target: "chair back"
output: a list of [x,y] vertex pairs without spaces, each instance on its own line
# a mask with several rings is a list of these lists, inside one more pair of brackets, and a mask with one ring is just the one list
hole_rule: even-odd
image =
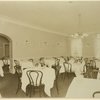
[[40,73],[41,74],[40,79],[39,85],[40,84],[41,85],[42,84],[43,72],[38,70],[37,73],[38,71],[38,75]]
[[[96,94],[100,94],[100,91],[95,91],[92,95],[93,98],[97,97],[95,96]],[[100,95],[99,95],[99,96],[100,96]]]
[[[42,83],[43,74],[42,71],[36,70],[29,70],[25,73],[27,73],[28,78],[31,85],[35,85],[35,82],[37,87],[38,85],[38,79],[39,81],[39,85],[43,84]],[[34,79],[33,73],[36,74],[36,82]],[[40,79],[39,80],[39,75],[40,75]],[[40,74],[39,74],[39,73],[40,73]]]
[[71,73],[72,71],[72,64],[70,63],[68,65],[69,67]]
[[[28,77],[29,81],[29,83],[26,87],[26,95],[28,96],[29,95],[31,97],[32,92],[35,97],[36,91],[38,93],[39,91],[40,98],[43,92],[45,94],[44,90],[44,86],[46,85],[42,84],[42,80],[43,74],[41,71],[37,70],[28,70],[26,73]],[[33,75],[36,74],[36,77]],[[39,76],[40,74],[40,78]],[[39,84],[37,83],[39,82]],[[36,80],[35,81],[35,79],[36,79]],[[39,81],[38,80],[39,78]]]
[[[68,70],[68,72],[72,72],[72,64],[70,63],[64,62],[63,65],[66,73]],[[68,69],[67,71],[66,64],[68,65]]]
[[[29,80],[29,84],[34,85],[34,81],[32,79],[30,74],[31,72],[32,71],[37,74],[37,78],[38,77],[38,73],[37,72],[32,70],[28,70],[26,73]],[[36,80],[37,80],[37,79],[36,78]]]

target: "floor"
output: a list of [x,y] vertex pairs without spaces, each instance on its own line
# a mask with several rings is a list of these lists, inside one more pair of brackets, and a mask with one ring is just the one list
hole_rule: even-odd
[[[0,79],[0,92],[2,97],[5,98],[28,98],[28,96],[26,96],[26,94],[21,90],[16,94],[17,87],[18,85],[18,81],[17,76],[9,73],[10,74],[4,75],[6,76],[2,78],[1,76]],[[60,74],[56,80],[55,80],[53,88],[51,90],[52,97],[54,98],[57,97],[55,98],[60,97],[65,97],[66,94],[69,86],[71,82],[75,76],[73,73],[68,74],[70,73],[63,73],[61,74]],[[42,96],[43,97],[48,97],[44,92]],[[39,97],[39,93],[35,93],[37,94],[33,97]]]

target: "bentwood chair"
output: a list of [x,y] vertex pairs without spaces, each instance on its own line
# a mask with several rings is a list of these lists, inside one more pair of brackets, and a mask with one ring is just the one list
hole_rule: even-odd
[[[30,97],[32,97],[32,94],[34,97],[36,93],[39,93],[40,98],[42,95],[43,92],[44,94],[44,89],[45,85],[43,84],[42,83],[43,73],[41,71],[37,70],[28,70],[26,73],[28,77],[29,81],[29,83],[26,87],[26,95]],[[36,80],[34,76],[34,75],[36,74]],[[40,78],[39,76],[40,74]]]
[[58,84],[59,72],[61,68],[60,63],[59,65],[60,60],[58,59],[55,60],[55,65],[52,66],[52,67],[55,71],[55,77],[56,75],[55,84],[58,96],[59,94]]
[[100,91],[95,91],[92,96],[94,99],[96,96],[96,94],[100,94]]

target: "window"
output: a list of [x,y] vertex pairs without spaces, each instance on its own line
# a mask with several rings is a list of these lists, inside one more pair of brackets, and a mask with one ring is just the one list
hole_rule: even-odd
[[82,56],[82,40],[79,38],[73,38],[71,41],[71,55],[76,57],[77,56]]
[[95,57],[100,58],[100,38],[96,38],[95,41],[94,47],[95,49],[94,48],[95,52]]
[[9,44],[5,43],[4,44],[3,49],[4,47],[3,51],[4,49],[4,56],[9,57]]

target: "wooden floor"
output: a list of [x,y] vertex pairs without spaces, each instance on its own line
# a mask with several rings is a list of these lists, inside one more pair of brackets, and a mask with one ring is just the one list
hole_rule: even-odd
[[[17,76],[12,74],[7,74],[5,77],[1,78],[0,79],[0,92],[2,97],[5,98],[28,98],[25,93],[21,90],[16,94],[16,93],[18,82]],[[56,80],[55,80],[53,88],[51,90],[52,97],[54,98],[57,97],[55,98],[60,97],[65,97],[66,94],[69,86],[71,82],[75,76],[72,72],[72,74],[64,73],[62,74],[60,74]],[[43,97],[49,97],[45,94],[43,95],[41,96]],[[39,96],[37,92],[35,97],[39,97]]]

